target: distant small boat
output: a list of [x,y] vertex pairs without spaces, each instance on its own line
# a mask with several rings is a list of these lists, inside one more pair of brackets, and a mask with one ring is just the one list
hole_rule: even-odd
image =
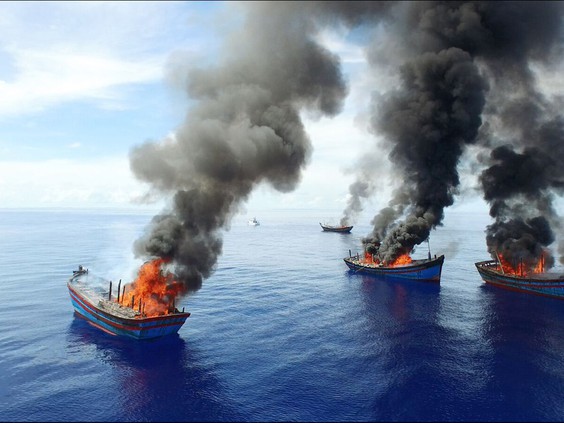
[[540,273],[534,273],[527,276],[521,276],[514,274],[505,273],[497,260],[489,260],[475,263],[477,269],[484,282],[491,285],[510,290],[555,298],[564,299],[564,275],[560,274],[544,272]]
[[[68,280],[67,285],[75,312],[96,327],[111,334],[124,336],[137,339],[149,339],[177,333],[191,313],[177,311],[174,305],[168,314],[151,317],[145,317],[140,305],[138,310],[111,299],[111,281],[110,285],[110,291],[106,293],[96,292],[90,282],[102,279],[88,274],[88,270],[80,266],[78,270],[73,271],[73,276]],[[119,298],[119,285],[118,287],[118,300]]]
[[412,280],[434,282],[440,283],[442,268],[444,260],[444,255],[433,258],[418,260],[414,260],[407,264],[397,265],[392,267],[364,261],[364,258],[358,255],[344,258],[345,263],[353,273],[357,272],[382,277],[386,279],[395,279]]
[[260,223],[256,218],[256,217],[251,218],[253,219],[249,219],[248,224],[248,225],[252,226],[256,226],[260,225]]
[[335,226],[319,223],[323,230],[324,231],[329,232],[348,233],[352,230],[353,226]]

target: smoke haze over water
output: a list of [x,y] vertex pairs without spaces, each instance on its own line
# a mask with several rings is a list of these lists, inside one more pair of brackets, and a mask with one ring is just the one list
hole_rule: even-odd
[[[371,150],[367,155],[387,152],[402,183],[394,192],[388,206],[376,214],[372,222],[374,229],[365,242],[380,241],[380,257],[387,262],[424,241],[435,227],[442,224],[445,208],[453,204],[460,182],[457,167],[467,144],[478,144],[493,154],[481,164],[490,166],[480,178],[496,223],[488,229],[487,244],[504,242],[496,235],[505,222],[520,218],[534,228],[542,246],[552,242],[548,232],[558,217],[551,205],[551,195],[562,189],[561,160],[563,123],[553,105],[536,90],[531,63],[550,65],[562,44],[561,28],[562,7],[560,3],[494,2],[250,2],[239,5],[246,14],[242,31],[229,35],[221,63],[210,69],[190,69],[186,90],[196,104],[172,137],[136,146],[130,153],[131,167],[136,177],[149,183],[151,190],[172,199],[170,207],[154,218],[146,233],[134,245],[136,256],[170,258],[187,291],[200,289],[202,280],[210,276],[222,250],[222,231],[228,230],[232,218],[259,184],[267,183],[282,193],[294,190],[310,160],[312,146],[299,114],[305,110],[331,117],[341,112],[348,89],[338,57],[321,45],[315,36],[326,27],[378,28],[366,50],[374,73],[383,67],[397,69],[397,85],[373,97],[370,131],[383,137],[385,146]],[[350,199],[341,222],[353,220],[364,202],[374,191],[374,175],[369,166],[359,166],[358,179],[350,186]],[[508,185],[510,178],[499,168],[518,162],[544,170],[519,188],[500,188],[500,181]],[[521,200],[534,198],[535,210],[530,210]],[[527,221],[519,214],[527,209]]]

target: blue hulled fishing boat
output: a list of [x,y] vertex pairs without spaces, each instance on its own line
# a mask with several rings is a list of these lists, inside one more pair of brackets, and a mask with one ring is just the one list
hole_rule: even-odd
[[[109,292],[94,288],[104,280],[89,274],[88,269],[79,266],[67,283],[67,285],[75,312],[95,326],[111,334],[125,336],[137,339],[149,339],[177,333],[190,315],[186,312],[177,310],[174,305],[162,315],[154,316],[147,316],[141,303],[124,304],[120,300],[119,286],[116,300],[112,300],[111,281]],[[138,305],[135,310],[134,305]]]
[[328,232],[348,233],[352,230],[353,226],[335,226],[319,223],[322,228],[323,231]]
[[518,272],[506,272],[497,260],[489,260],[475,263],[477,269],[484,282],[491,285],[510,290],[555,298],[564,299],[564,275],[560,274],[547,272],[531,273],[527,275],[523,275]]
[[352,273],[360,273],[372,275],[388,280],[410,280],[432,282],[440,283],[442,268],[444,260],[444,255],[432,258],[417,260],[410,260],[410,262],[403,264],[396,264],[388,266],[373,260],[357,255],[343,258]]

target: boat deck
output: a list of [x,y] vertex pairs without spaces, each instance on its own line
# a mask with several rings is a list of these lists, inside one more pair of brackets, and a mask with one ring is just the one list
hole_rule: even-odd
[[391,279],[406,279],[413,280],[428,281],[440,283],[443,261],[444,263],[444,255],[430,259],[414,260],[410,263],[392,266],[388,266],[371,262],[366,262],[364,258],[358,255],[344,258],[345,263],[353,273],[360,272]]
[[123,318],[131,319],[141,317],[141,313],[131,308],[107,299],[109,293],[95,283],[100,282],[105,283],[104,279],[93,276],[87,273],[83,273],[73,277],[69,282],[73,288],[80,292],[81,295],[92,304],[94,304],[102,310],[113,315]]
[[350,262],[359,266],[377,269],[383,268],[384,269],[389,268],[393,268],[395,269],[405,267],[412,267],[416,265],[422,264],[426,262],[430,262],[434,261],[433,259],[429,260],[428,259],[414,260],[413,262],[405,264],[399,264],[392,267],[386,266],[381,263],[368,262],[364,261],[364,258],[349,257],[349,258],[344,259],[350,261]]
[[161,315],[145,315],[139,310],[118,303],[110,297],[111,281],[107,289],[108,280],[89,274],[88,270],[79,265],[79,271],[73,271],[73,276],[68,280],[67,285],[73,306],[76,313],[85,318],[93,325],[113,335],[120,335],[137,339],[149,339],[177,333],[191,314],[188,312],[180,312],[174,307],[174,311]]
[[507,274],[501,271],[498,264],[496,260],[490,260],[492,261],[487,261],[476,263],[476,266],[486,271],[494,273],[500,276],[504,276],[518,279],[529,280],[556,281],[560,281],[564,280],[564,274],[557,272],[550,272],[536,273],[522,276],[517,274]]

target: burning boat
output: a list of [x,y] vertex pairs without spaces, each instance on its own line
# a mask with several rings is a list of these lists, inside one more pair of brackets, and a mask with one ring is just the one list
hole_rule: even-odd
[[349,257],[344,258],[345,263],[353,273],[360,273],[372,275],[391,280],[413,280],[440,283],[442,268],[444,260],[444,255],[437,257],[431,258],[430,253],[428,259],[413,260],[407,253],[397,258],[393,263],[385,264],[378,260],[374,255],[367,252],[362,257],[358,254],[352,256],[349,249]]
[[544,257],[542,257],[536,267],[532,269],[526,269],[522,262],[516,266],[511,266],[501,258],[499,253],[498,260],[490,260],[474,263],[477,269],[484,282],[491,285],[510,290],[527,293],[550,297],[564,299],[564,275],[551,272],[545,272],[544,265]]
[[319,223],[322,228],[323,231],[329,232],[348,233],[352,230],[353,226],[335,226]]
[[137,339],[149,339],[177,333],[191,313],[177,310],[174,304],[174,299],[168,307],[155,307],[147,296],[139,295],[137,299],[130,289],[126,291],[126,284],[120,294],[121,279],[118,285],[117,296],[113,297],[112,284],[110,280],[108,292],[95,287],[106,281],[89,273],[88,269],[79,266],[67,283],[67,285],[75,312],[95,326],[111,334],[125,336]]

